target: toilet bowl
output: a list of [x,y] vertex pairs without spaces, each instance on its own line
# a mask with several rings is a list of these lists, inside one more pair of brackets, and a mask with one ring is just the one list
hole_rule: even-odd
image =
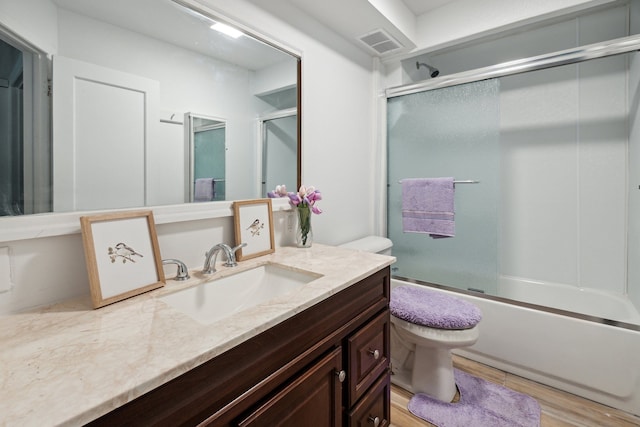
[[[478,324],[481,319],[481,312],[476,306],[459,298],[418,285],[395,286],[391,291],[390,309],[391,313],[391,332],[390,336],[392,372],[391,382],[413,393],[424,393],[441,401],[450,402],[454,399],[457,389],[455,383],[451,350],[472,345],[476,342],[479,336]],[[390,254],[392,243],[389,239],[374,236],[369,237],[344,244],[343,247],[381,253]]]
[[478,323],[481,319],[481,312],[476,306],[459,298],[419,286],[405,285],[392,288],[390,305],[391,317],[391,341],[392,379],[393,383],[414,393],[423,393],[445,402],[451,402],[454,398],[457,390],[453,374],[452,349],[473,345],[479,337]]

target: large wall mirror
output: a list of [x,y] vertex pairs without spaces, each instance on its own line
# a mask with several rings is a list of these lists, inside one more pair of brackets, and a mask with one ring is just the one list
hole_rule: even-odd
[[[30,13],[16,14],[24,19],[7,23],[0,18],[0,207],[0,216],[140,207],[263,197],[269,189],[265,185],[282,178],[289,189],[298,187],[300,179],[300,57],[227,25],[221,18],[187,0],[38,0],[39,6],[52,11],[49,22],[27,20]],[[279,167],[267,167],[264,159],[286,157]],[[46,47],[32,39],[41,31],[41,40],[55,38]],[[274,127],[272,119],[287,117],[286,126]],[[269,171],[286,173],[272,178]],[[278,143],[264,141],[277,135]]]

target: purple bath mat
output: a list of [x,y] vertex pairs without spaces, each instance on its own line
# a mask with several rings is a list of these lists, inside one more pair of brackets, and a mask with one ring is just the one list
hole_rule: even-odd
[[420,393],[413,396],[408,405],[409,412],[439,427],[540,427],[540,407],[537,401],[531,397],[476,377],[455,368],[454,375],[456,383],[460,392],[460,400],[455,403],[448,403],[442,402]]

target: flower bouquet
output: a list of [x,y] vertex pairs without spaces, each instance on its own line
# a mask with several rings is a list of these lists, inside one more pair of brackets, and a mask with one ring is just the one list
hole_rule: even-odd
[[306,187],[303,184],[297,192],[287,192],[285,185],[278,185],[274,191],[268,193],[268,197],[288,197],[291,205],[294,206],[298,214],[298,227],[296,233],[296,243],[298,247],[311,247],[313,239],[311,223],[311,213],[318,214],[322,213],[322,210],[316,206],[316,202],[322,199],[321,193],[312,186]]

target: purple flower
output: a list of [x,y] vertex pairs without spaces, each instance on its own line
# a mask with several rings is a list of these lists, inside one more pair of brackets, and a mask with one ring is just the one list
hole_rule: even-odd
[[306,187],[302,185],[297,193],[293,192],[286,193],[290,200],[290,204],[295,207],[304,206],[309,206],[314,214],[319,214],[323,211],[314,204],[318,201],[322,199],[321,192],[317,190],[312,186]]
[[292,192],[287,194],[290,200],[290,203],[295,206],[299,205],[301,202],[302,201],[298,195],[298,194]]
[[286,190],[286,185],[277,185],[275,189],[275,190],[268,192],[267,195],[270,198],[275,198],[286,197],[288,194]]

